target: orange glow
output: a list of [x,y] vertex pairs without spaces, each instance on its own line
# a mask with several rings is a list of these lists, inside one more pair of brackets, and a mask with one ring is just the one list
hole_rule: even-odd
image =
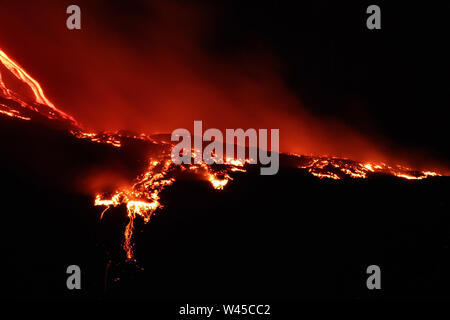
[[13,117],[24,120],[31,120],[31,118],[27,117],[20,116],[15,110],[8,111],[0,109],[0,113],[4,114],[8,116]]
[[[33,78],[18,64],[6,55],[4,51],[0,50],[0,62],[18,79],[27,84],[34,94],[35,102],[39,104],[45,105],[51,108],[52,110],[63,118],[71,121],[76,123],[75,119],[69,115],[56,108],[51,101],[47,99],[39,83]],[[13,92],[7,88],[0,75],[0,85],[3,95],[7,98],[13,99],[19,102],[22,106],[31,108],[26,104]],[[33,110],[37,111],[36,108],[31,107]]]
[[117,133],[111,133],[103,134],[91,133],[80,131],[76,131],[72,130],[71,133],[76,137],[82,139],[88,139],[94,142],[105,143],[113,145],[115,147],[121,147],[121,143],[119,139],[118,138],[119,134]]
[[167,186],[172,184],[175,180],[172,178],[167,177],[171,164],[170,160],[163,162],[152,160],[149,165],[146,172],[137,178],[134,184],[126,188],[117,191],[108,197],[98,194],[96,195],[94,205],[106,207],[101,216],[111,207],[115,207],[122,204],[126,204],[129,221],[125,230],[125,238],[123,246],[128,260],[133,260],[133,248],[132,239],[134,227],[134,221],[137,216],[143,217],[144,222],[148,222],[155,211],[163,207],[159,202],[159,193]]
[[305,169],[313,175],[322,178],[330,178],[336,180],[346,177],[355,178],[367,178],[369,174],[375,173],[393,175],[403,179],[414,180],[420,180],[430,177],[441,176],[438,173],[429,171],[419,171],[399,165],[393,167],[389,166],[384,163],[358,163],[358,162],[346,159],[331,158],[327,156],[321,157],[304,157],[297,155],[292,155],[299,158],[307,158],[307,164],[299,165],[298,168]]
[[[175,175],[176,169],[180,167],[184,170],[188,170],[193,172],[201,179],[207,180],[215,190],[223,190],[230,180],[233,180],[229,173],[237,170],[245,173],[244,163],[238,160],[228,159],[229,164],[225,164],[215,168],[203,162],[197,164],[185,165],[183,164],[179,166],[172,163],[170,159],[170,151],[162,156],[160,160],[149,159],[149,165],[146,171],[136,179],[134,183],[129,186],[116,191],[108,196],[106,195],[97,194],[94,201],[94,206],[101,206],[105,207],[100,217],[110,208],[125,204],[127,209],[127,213],[129,220],[124,232],[124,241],[123,246],[128,260],[134,260],[133,244],[134,222],[138,216],[142,218],[145,223],[149,222],[152,215],[158,210],[162,209],[163,205],[159,202],[160,198],[159,195],[167,186],[172,185],[175,181]],[[90,133],[86,133],[82,134],[78,133],[77,137],[90,140],[101,143],[108,143],[108,139],[99,139],[96,134]],[[120,148],[120,136],[114,136],[111,140],[117,139],[117,144]],[[195,155],[194,150],[191,154],[194,159]],[[171,144],[166,147],[170,148]]]
[[220,190],[222,190],[227,184],[228,182],[229,176],[228,179],[218,179],[212,174],[210,174],[208,179],[211,183],[214,188]]
[[[82,129],[74,119],[56,108],[46,97],[39,83],[30,76],[16,63],[0,50],[0,62],[19,79],[28,85],[33,92],[35,101],[31,104],[26,103],[19,95],[9,89],[4,82],[0,72],[0,93],[7,99],[13,100],[21,106],[39,113],[51,119],[61,119],[70,120],[74,125],[70,132],[75,138],[84,139],[97,143],[108,144],[116,148],[123,147],[123,138],[147,141],[161,145],[167,151],[154,157],[149,156],[148,165],[145,171],[124,187],[117,188],[114,192],[106,194],[99,193],[95,195],[94,205],[104,207],[99,219],[102,219],[105,212],[112,207],[125,206],[129,221],[125,228],[123,246],[128,260],[134,260],[133,236],[135,219],[141,217],[145,223],[149,222],[152,215],[163,207],[160,201],[160,193],[168,186],[172,185],[175,181],[178,169],[189,170],[198,178],[209,182],[214,189],[223,190],[235,177],[232,173],[239,172],[246,172],[249,164],[255,162],[251,159],[242,160],[226,158],[225,164],[212,166],[202,162],[191,165],[174,165],[170,159],[171,144],[161,140],[154,140],[143,134],[125,136],[119,132],[89,132]],[[326,156],[302,156],[294,154],[288,156],[298,161],[297,168],[307,171],[312,175],[321,179],[329,179],[338,180],[346,178],[356,178],[363,179],[375,174],[386,174],[409,180],[420,180],[441,175],[432,171],[418,171],[402,166],[390,166],[382,162],[369,162],[363,163],[350,160]],[[5,103],[0,103],[0,114],[24,120],[32,119]],[[40,105],[51,107],[53,113],[43,112]],[[198,158],[202,153],[198,150],[192,150],[192,158]]]

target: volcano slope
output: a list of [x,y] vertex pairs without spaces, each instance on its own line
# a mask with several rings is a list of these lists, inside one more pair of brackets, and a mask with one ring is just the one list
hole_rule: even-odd
[[[149,157],[153,159],[167,153],[168,146],[161,136],[144,138],[125,132],[81,137],[73,132],[76,128],[74,124],[39,116],[28,110],[32,114],[29,121],[4,114],[0,115],[1,166],[3,173],[1,186],[2,216],[2,259],[3,289],[9,298],[107,299],[111,298],[176,300],[347,298],[448,297],[450,284],[449,219],[449,177],[432,176],[419,180],[403,179],[388,171],[368,172],[365,178],[355,178],[339,173],[331,163],[342,161],[350,166],[355,163],[348,160],[333,160],[314,169],[312,164],[325,160],[281,154],[279,173],[273,176],[260,176],[257,166],[244,166],[245,171],[226,171],[230,178],[222,191],[211,188],[211,182],[188,170],[172,169],[173,183],[159,192],[159,202],[163,205],[153,212],[149,223],[135,216],[133,228],[133,259],[128,258],[124,249],[124,229],[130,222],[126,202],[111,207],[99,219],[104,208],[93,205],[96,188],[112,193],[122,181],[132,181],[146,169]],[[374,263],[382,269],[382,290],[369,291],[366,286],[366,268]],[[73,264],[80,265],[82,272],[82,290],[68,290],[66,286],[66,268]],[[317,177],[317,173],[340,174],[339,179]],[[115,139],[120,141],[120,148],[111,143]],[[221,168],[212,168],[212,172],[223,172]]]

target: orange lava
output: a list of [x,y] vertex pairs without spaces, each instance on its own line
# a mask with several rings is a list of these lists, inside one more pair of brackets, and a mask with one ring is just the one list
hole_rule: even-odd
[[[7,56],[4,51],[0,50],[0,62],[18,79],[25,83],[32,90],[35,99],[34,103],[45,105],[51,108],[55,114],[57,114],[63,118],[71,121],[74,123],[76,123],[75,119],[71,116],[67,114],[56,108],[52,102],[46,97],[39,83],[33,78],[17,63]],[[14,100],[20,103],[23,107],[28,108],[32,110],[37,111],[36,107],[31,106],[28,104],[14,92],[9,89],[5,84],[0,73],[0,89],[5,98]]]
[[[134,260],[133,236],[135,219],[141,217],[145,223],[149,222],[152,215],[164,206],[160,203],[160,193],[175,182],[175,172],[179,169],[193,172],[200,178],[209,182],[214,189],[223,190],[232,178],[232,172],[246,172],[246,165],[253,161],[246,159],[245,163],[236,159],[225,159],[225,164],[218,166],[212,166],[202,162],[190,165],[174,165],[170,159],[170,152],[157,159],[149,159],[147,169],[128,186],[119,189],[110,194],[95,194],[94,205],[104,207],[100,219],[109,208],[125,205],[129,221],[125,228],[123,248],[128,260]],[[116,148],[121,148],[123,136],[118,133],[97,133],[84,131],[74,118],[58,109],[53,104],[45,95],[39,83],[26,72],[0,49],[0,62],[18,79],[28,85],[34,96],[34,101],[28,102],[18,94],[9,89],[3,80],[0,71],[0,94],[5,99],[14,101],[24,108],[38,113],[51,119],[63,119],[68,120],[73,124],[72,135],[79,139],[86,139],[96,143],[108,144]],[[436,172],[415,170],[401,166],[390,166],[384,163],[361,163],[346,159],[340,159],[326,156],[320,157],[308,157],[291,154],[289,155],[299,161],[297,168],[305,170],[315,177],[337,180],[348,178],[364,179],[373,174],[386,174],[409,180],[420,180],[440,175]],[[31,118],[23,114],[6,103],[0,102],[0,114],[23,120],[31,120]],[[132,139],[151,140],[147,136],[142,134],[133,136]],[[162,145],[171,148],[171,144],[163,141],[157,141]],[[45,112],[41,109],[44,105],[50,108],[52,112]],[[193,150],[192,157],[194,158],[200,153]]]

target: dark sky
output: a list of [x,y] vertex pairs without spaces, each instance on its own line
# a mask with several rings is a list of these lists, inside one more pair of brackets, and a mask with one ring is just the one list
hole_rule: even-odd
[[[450,28],[447,17],[450,5],[428,3],[416,4],[408,2],[376,2],[382,11],[382,30],[366,29],[366,7],[373,2],[303,1],[173,1],[60,1],[40,1],[0,4],[0,46],[41,82],[50,99],[89,127],[97,129],[134,129],[138,131],[170,131],[179,126],[187,126],[195,119],[204,120],[207,127],[252,127],[281,128],[282,144],[287,151],[326,153],[361,158],[406,160],[411,166],[440,163],[447,165],[450,158],[447,140],[448,77],[450,69],[448,39]],[[77,3],[82,9],[82,31],[70,31],[65,28],[65,7]]]
[[[241,1],[232,1],[230,18],[226,22],[234,25],[233,32],[226,32],[226,47],[243,46],[254,38],[271,45],[283,63],[283,78],[300,99],[305,107],[317,116],[334,116],[367,135],[382,135],[398,145],[410,147],[414,150],[432,150],[448,159],[448,123],[450,54],[448,42],[450,31],[449,17],[450,5],[432,1],[419,3],[408,1],[300,1],[282,5],[277,1],[264,1],[243,6]],[[366,17],[365,10],[369,4],[379,4],[382,12],[382,30],[369,31],[365,26]]]

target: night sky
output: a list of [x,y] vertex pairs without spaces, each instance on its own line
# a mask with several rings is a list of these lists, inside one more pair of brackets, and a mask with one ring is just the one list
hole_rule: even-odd
[[[2,4],[0,12],[0,47],[40,81],[49,98],[88,127],[101,130],[129,129],[147,132],[168,132],[180,126],[187,127],[196,119],[205,121],[207,127],[252,127],[281,128],[281,150],[397,161],[418,166],[448,166],[447,127],[449,56],[448,39],[449,27],[447,15],[450,5],[389,2],[280,1],[63,1],[40,1]],[[70,31],[65,27],[66,7],[71,4],[80,5],[82,13],[82,30]],[[366,7],[374,3],[381,7],[382,30],[366,29]]]

